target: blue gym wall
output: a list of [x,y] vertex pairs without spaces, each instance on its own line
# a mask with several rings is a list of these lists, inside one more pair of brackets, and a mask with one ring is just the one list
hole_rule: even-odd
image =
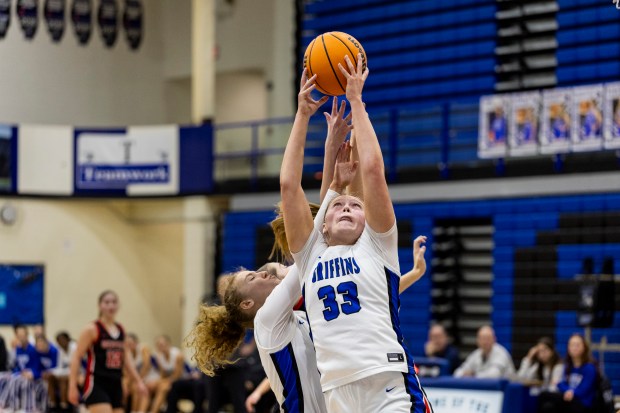
[[[620,193],[613,194],[558,196],[453,202],[403,203],[394,205],[399,223],[411,222],[412,226],[412,239],[402,242],[403,248],[399,250],[401,268],[403,272],[412,268],[411,242],[416,235],[427,235],[429,246],[433,244],[433,227],[436,219],[455,218],[491,218],[494,225],[493,275],[492,321],[496,330],[498,341],[512,351],[517,363],[524,354],[524,350],[533,344],[534,337],[549,335],[556,338],[560,353],[564,356],[567,339],[572,333],[583,331],[576,323],[577,296],[575,284],[569,283],[569,292],[555,291],[542,299],[556,302],[556,310],[550,312],[540,304],[540,290],[515,291],[515,284],[525,280],[527,285],[553,285],[568,281],[580,272],[583,258],[590,257],[594,259],[595,269],[599,270],[605,257],[613,258],[617,269],[620,265],[620,223],[616,222],[620,214]],[[274,217],[272,211],[249,211],[225,213],[223,227],[222,269],[228,271],[240,266],[256,268],[264,263],[257,260],[257,231]],[[422,355],[430,318],[431,268],[417,284],[402,295],[401,308],[401,320],[404,335],[409,342],[414,355]],[[608,239],[603,235],[592,244],[588,240],[589,229],[584,227],[559,229],[565,216],[586,218],[594,215],[616,217],[610,225],[602,224],[611,235]],[[519,266],[519,252],[533,251],[537,247],[552,248],[553,258],[541,263],[538,268],[535,259],[529,272],[515,276],[515,266]],[[620,354],[608,353],[605,358],[607,373],[612,379],[615,392],[620,393]],[[613,328],[594,330],[593,337],[597,341],[605,334],[610,342],[620,342],[620,312],[617,311]],[[532,320],[551,316],[554,327],[542,327],[533,320],[531,326],[515,327],[514,320],[528,320],[528,316]],[[556,234],[568,233],[576,236],[554,245],[546,245],[542,234]],[[528,328],[532,334],[523,336],[513,334],[513,328]],[[427,262],[432,262],[432,246],[426,252]],[[514,310],[524,303],[528,311]]]

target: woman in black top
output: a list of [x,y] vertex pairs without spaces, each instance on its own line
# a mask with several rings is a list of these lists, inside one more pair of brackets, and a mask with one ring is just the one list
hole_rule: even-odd
[[140,391],[146,394],[146,388],[134,365],[125,344],[125,334],[122,326],[115,321],[115,317],[118,310],[118,296],[114,291],[106,290],[99,297],[99,319],[87,325],[80,335],[71,363],[69,385],[69,401],[76,406],[79,400],[78,381],[78,374],[82,359],[86,354],[87,358],[85,377],[82,392],[82,400],[91,413],[122,413],[122,376],[124,367],[136,382]]

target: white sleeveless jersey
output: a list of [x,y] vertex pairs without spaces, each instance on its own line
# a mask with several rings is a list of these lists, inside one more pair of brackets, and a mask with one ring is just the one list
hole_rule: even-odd
[[155,359],[157,363],[157,367],[161,374],[165,377],[171,376],[176,367],[177,358],[181,352],[180,348],[175,347],[171,347],[169,352],[169,356],[167,359],[162,353],[158,352],[155,353]]
[[327,411],[320,383],[313,344],[309,336],[308,323],[304,312],[292,310],[294,305],[299,299],[301,294],[297,269],[293,266],[286,277],[272,292],[256,315],[254,322],[254,334],[262,365],[269,380],[282,412],[295,413],[299,412],[314,413],[326,413]]
[[[355,245],[328,247],[322,237],[322,221],[314,229],[303,249],[293,256],[302,276],[301,282],[311,334],[314,343],[323,392],[386,371],[413,372],[413,361],[404,346],[398,317],[400,272],[398,260],[396,223],[387,233],[377,234],[367,225]],[[339,195],[330,190],[325,201],[329,202]]]

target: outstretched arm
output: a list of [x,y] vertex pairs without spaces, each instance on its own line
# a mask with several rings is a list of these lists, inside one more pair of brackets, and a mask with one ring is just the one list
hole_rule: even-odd
[[362,99],[362,92],[365,81],[368,75],[368,69],[362,71],[362,56],[358,53],[357,60],[357,69],[346,55],[345,58],[348,71],[339,64],[339,68],[347,79],[346,96],[350,103],[360,165],[360,170],[364,194],[373,193],[372,197],[365,196],[365,208],[366,220],[374,232],[384,233],[390,230],[395,224],[395,216],[384,172],[384,164],[380,146],[375,132],[364,106]]
[[[350,184],[347,189],[347,193],[357,197],[363,201],[364,200],[363,185],[361,179],[361,174],[358,173]],[[359,163],[359,155],[357,149],[357,144],[355,136],[355,130],[353,129],[351,133],[350,141],[351,151],[351,159]]]
[[413,269],[400,277],[399,292],[401,294],[423,276],[426,270],[426,262],[424,256],[427,247],[420,245],[426,242],[427,236],[418,236],[414,241],[413,249],[414,265]]
[[305,69],[302,77],[298,99],[298,108],[291,133],[285,151],[280,173],[280,186],[285,230],[291,252],[297,252],[302,248],[314,228],[312,217],[305,194],[301,186],[305,143],[309,119],[328,98],[326,96],[317,101],[312,98],[311,93],[315,86],[316,75],[307,80]]
[[323,112],[326,118],[328,131],[325,145],[325,149],[322,178],[320,193],[320,203],[322,203],[333,179],[335,161],[339,150],[346,137],[352,128],[350,121],[351,117],[351,112],[346,118],[344,115],[346,104],[346,100],[342,100],[338,109],[338,100],[335,96],[333,99],[331,113]]

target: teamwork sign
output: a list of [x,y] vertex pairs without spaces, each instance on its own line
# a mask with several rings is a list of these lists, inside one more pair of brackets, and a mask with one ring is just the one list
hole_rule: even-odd
[[452,389],[444,388],[426,387],[425,391],[435,413],[501,413],[504,395],[502,391]]
[[76,130],[76,161],[75,174],[76,190],[91,190],[95,192],[109,191],[124,192],[128,195],[170,195],[177,194],[179,190],[179,131],[177,126],[158,126],[156,127],[131,127],[125,130]]

